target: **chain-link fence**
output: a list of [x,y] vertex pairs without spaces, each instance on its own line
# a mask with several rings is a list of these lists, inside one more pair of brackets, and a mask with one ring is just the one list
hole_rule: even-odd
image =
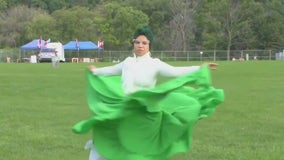
[[[160,59],[164,61],[221,61],[232,60],[275,60],[284,60],[283,52],[268,50],[231,50],[228,57],[226,50],[205,50],[203,51],[151,51],[152,56]],[[115,51],[99,50],[94,51],[65,51],[65,56],[66,62],[71,62],[75,58],[81,59],[86,58],[94,59],[105,62],[120,61],[124,60],[127,57],[132,55],[134,53],[131,51]],[[27,62],[30,57],[38,54],[38,51],[21,51],[17,49],[0,49],[0,62],[6,62],[10,59],[10,62]]]
[[17,49],[0,49],[0,62],[10,62],[8,61],[12,62],[16,62],[17,58],[18,60],[19,54],[19,50]]
[[[230,60],[263,60],[277,60],[276,55],[277,57],[277,53],[273,52],[270,50],[232,50],[229,55],[228,57],[227,52],[228,51],[222,50],[206,50],[204,51],[151,51],[152,58],[153,57],[160,58],[161,60],[168,61],[225,61],[229,59]],[[122,60],[127,57],[133,54],[131,51],[104,51],[100,54],[99,58],[103,61],[107,61]]]

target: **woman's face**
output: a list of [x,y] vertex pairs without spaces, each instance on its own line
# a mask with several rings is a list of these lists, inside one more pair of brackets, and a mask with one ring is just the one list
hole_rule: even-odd
[[142,35],[138,36],[134,41],[134,52],[136,56],[142,56],[147,53],[149,52],[150,44],[149,45],[150,41],[149,41],[146,36]]

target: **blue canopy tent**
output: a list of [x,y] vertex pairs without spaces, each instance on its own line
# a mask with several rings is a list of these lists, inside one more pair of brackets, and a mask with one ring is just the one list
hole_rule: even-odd
[[101,50],[101,48],[99,48],[96,44],[91,41],[70,41],[64,45],[64,50],[67,51],[76,51],[77,53],[77,58],[81,57],[80,56],[80,51],[88,51],[97,50]]
[[[21,46],[20,45],[19,61],[26,61],[30,59],[28,58],[32,55],[33,55],[37,54],[40,50],[40,49],[45,47],[46,41],[41,39],[35,39],[31,41]],[[27,54],[27,52],[23,52],[22,54],[22,51],[28,51],[32,53]]]
[[95,44],[91,41],[78,41],[76,44],[76,41],[72,41],[68,42],[68,43],[64,45],[64,50],[69,50],[73,51],[82,50],[99,50],[100,48]]
[[20,49],[21,50],[41,50],[39,49],[43,47],[46,47],[44,46],[45,44],[45,40],[41,40],[40,44],[40,48],[39,47],[38,44],[39,46],[39,39],[35,39],[30,42],[26,44],[21,46]]

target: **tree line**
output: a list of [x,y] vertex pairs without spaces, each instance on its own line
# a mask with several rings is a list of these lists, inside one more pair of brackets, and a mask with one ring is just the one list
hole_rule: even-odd
[[154,41],[152,45],[152,50],[170,50],[175,51],[198,50],[227,50],[229,55],[230,50],[246,50],[251,49],[278,50],[282,49],[284,41],[284,1],[282,0],[180,0],[85,0],[75,1],[77,0],[25,0],[21,1],[13,0],[0,0],[0,48],[15,48],[36,38],[49,39],[66,43],[71,40],[90,40],[97,42],[98,38],[102,39],[106,50],[128,50],[131,46],[131,41],[134,31],[139,27],[146,25],[150,26],[154,34]]

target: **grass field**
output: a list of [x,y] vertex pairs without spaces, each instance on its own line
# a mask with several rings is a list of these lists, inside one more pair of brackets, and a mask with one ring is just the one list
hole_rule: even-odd
[[[89,152],[83,149],[85,142],[90,138],[91,134],[77,135],[71,132],[72,126],[79,121],[88,117],[89,113],[85,97],[85,70],[89,64],[75,64],[70,63],[60,64],[60,68],[54,69],[49,63],[39,64],[14,64],[0,63],[0,159],[7,160],[87,160]],[[219,68],[212,72],[212,80],[215,87],[224,89],[226,97],[224,103],[219,105],[215,113],[209,118],[199,121],[194,130],[192,148],[188,153],[176,155],[170,160],[284,160],[284,70],[284,61],[252,61],[250,62],[219,62]],[[176,62],[172,65],[191,65],[191,62]],[[108,65],[99,62],[98,65]]]

